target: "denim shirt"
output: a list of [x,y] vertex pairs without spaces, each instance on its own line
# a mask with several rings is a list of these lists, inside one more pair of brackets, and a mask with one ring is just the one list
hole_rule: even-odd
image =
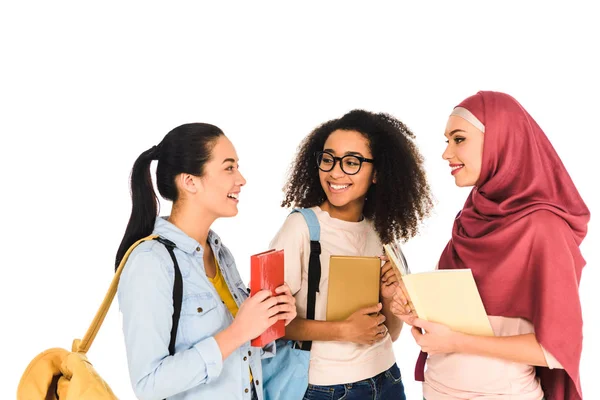
[[[274,355],[274,342],[263,349],[252,347],[248,341],[224,360],[214,336],[232,323],[233,317],[206,276],[203,261],[203,248],[197,242],[165,219],[158,217],[156,221],[153,233],[174,242],[177,247],[174,251],[182,274],[183,282],[183,300],[175,347],[175,355],[170,356],[168,349],[172,324],[173,305],[174,265],[165,246],[155,241],[145,241],[132,252],[124,268],[118,288],[118,299],[123,318],[123,327],[130,377],[135,394],[140,399],[148,400],[169,398],[175,400],[192,399],[247,400],[251,398],[249,367],[251,368],[259,400],[263,400],[261,358]],[[233,297],[239,307],[248,296],[248,292],[238,273],[233,257],[214,232],[209,231],[208,241],[218,261],[220,270]]]

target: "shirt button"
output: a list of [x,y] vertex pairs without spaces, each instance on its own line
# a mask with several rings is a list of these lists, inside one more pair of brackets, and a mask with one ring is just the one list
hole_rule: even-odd
[[257,380],[255,381],[256,385],[259,385],[259,380]]
[[201,251],[201,247],[199,245],[196,249],[197,252],[200,252]]
[[219,242],[217,238],[215,241],[215,244],[219,244]]
[[248,393],[249,391],[249,390],[247,387],[245,390],[245,393]]
[[245,357],[244,355],[243,361],[246,361],[247,359],[246,355]]
[[200,306],[199,308],[198,306],[197,311],[199,313],[203,312],[203,310]]
[[251,356],[251,351],[248,351],[248,355]]

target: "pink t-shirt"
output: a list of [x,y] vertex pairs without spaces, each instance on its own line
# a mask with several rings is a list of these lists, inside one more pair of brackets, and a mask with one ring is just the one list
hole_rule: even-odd
[[[534,366],[512,362],[499,359],[467,354],[454,353],[429,356],[425,373],[425,381],[423,385],[423,397],[428,400],[470,399],[483,400],[541,400],[544,396],[539,381],[536,376]],[[488,316],[495,336],[509,336],[534,333],[534,326],[528,321],[521,318],[510,318],[495,316]],[[559,362],[542,347],[549,368],[562,368]]]

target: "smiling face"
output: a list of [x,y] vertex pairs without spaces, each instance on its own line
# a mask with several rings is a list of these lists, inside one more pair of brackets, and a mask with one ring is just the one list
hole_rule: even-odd
[[454,176],[456,185],[460,187],[472,186],[476,185],[481,172],[483,152],[484,136],[483,132],[461,117],[453,115],[449,117],[444,136],[446,136],[448,144],[442,156],[444,160],[448,161],[451,169],[451,174]]
[[[321,185],[326,195],[328,204],[324,204],[323,208],[352,208],[357,210],[361,214],[364,203],[366,194],[374,179],[374,172],[373,165],[367,162],[363,162],[359,172],[353,175],[348,175],[341,169],[339,161],[337,159],[334,167],[331,171],[325,172],[319,169],[319,177]],[[373,158],[367,137],[356,131],[336,130],[329,135],[323,147],[323,151],[326,151],[335,157],[342,157],[346,155],[353,155],[369,159]]]
[[238,157],[234,147],[229,139],[224,136],[220,136],[217,140],[212,150],[210,160],[204,165],[204,174],[200,177],[195,177],[198,189],[198,205],[216,217],[228,217],[235,216],[238,212],[239,195],[242,187],[246,182],[239,170]]

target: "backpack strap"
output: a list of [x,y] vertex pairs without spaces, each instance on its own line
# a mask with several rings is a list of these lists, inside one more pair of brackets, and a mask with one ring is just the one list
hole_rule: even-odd
[[172,296],[173,298],[173,305],[174,309],[172,319],[172,324],[169,347],[169,352],[172,357],[175,353],[175,345],[178,327],[182,305],[183,285],[182,275],[176,258],[174,252],[175,244],[167,239],[160,237],[156,237],[155,240],[164,245],[169,253],[174,265],[174,284]]
[[167,249],[174,263],[175,277],[173,292],[173,303],[174,307],[173,320],[169,350],[172,356],[175,352],[175,342],[181,309],[183,288],[182,275],[173,250],[176,246],[173,242],[155,235],[151,235],[135,242],[128,250],[121,261],[103,301],[83,339],[75,339],[72,346],[72,351],[85,354],[91,346],[107,314],[111,304],[116,294],[120,277],[123,269],[130,254],[140,243],[150,240],[156,240],[164,245]]
[[[306,319],[315,320],[316,293],[319,292],[319,287],[321,276],[321,269],[320,256],[321,252],[320,239],[320,225],[315,213],[312,209],[304,208],[296,208],[291,213],[298,212],[302,214],[309,228],[310,244],[310,252],[308,270],[308,283],[307,304]],[[301,350],[311,351],[312,341],[302,341]]]
[[183,291],[183,284],[182,275],[176,258],[174,253],[175,243],[161,237],[157,237],[156,240],[164,245],[168,251],[174,264],[174,272],[175,270],[173,293],[173,304],[174,310],[172,318],[172,324],[169,347],[170,356],[175,354],[175,345],[179,321],[181,312]]

